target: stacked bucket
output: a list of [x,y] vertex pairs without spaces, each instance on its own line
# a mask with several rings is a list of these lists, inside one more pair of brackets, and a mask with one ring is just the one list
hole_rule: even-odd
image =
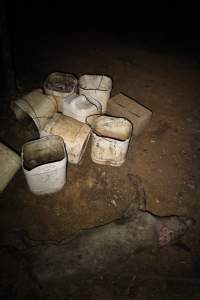
[[109,101],[112,88],[112,81],[110,77],[103,75],[84,75],[77,79],[73,74],[60,73],[56,72],[49,75],[44,83],[43,89],[37,89],[17,100],[10,105],[19,121],[31,117],[38,129],[40,135],[40,139],[29,142],[23,145],[21,154],[22,168],[26,179],[30,189],[34,194],[44,194],[57,192],[63,187],[66,181],[66,174],[67,162],[77,164],[81,161],[91,135],[92,135],[91,150],[91,158],[95,163],[116,166],[121,166],[125,161],[129,143],[132,132],[132,123],[125,118],[106,115],[108,101]]

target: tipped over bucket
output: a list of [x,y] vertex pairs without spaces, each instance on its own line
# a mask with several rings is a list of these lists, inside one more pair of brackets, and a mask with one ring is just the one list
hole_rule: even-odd
[[99,102],[94,99],[90,97],[86,97],[85,95],[80,95],[73,98],[69,98],[69,97],[64,100],[63,107],[63,114],[67,116],[71,117],[82,122],[86,122],[87,117],[94,114],[101,113],[102,110],[101,105]]
[[54,116],[45,127],[43,131],[41,132],[41,136],[56,135],[58,135],[62,137],[65,143],[66,148],[68,155],[68,160],[70,163],[77,164],[80,162],[84,153],[91,134],[91,128],[86,124],[67,116],[65,116],[57,112]]
[[3,191],[14,176],[21,166],[21,161],[19,155],[2,143],[0,141],[0,193],[3,192]]
[[37,127],[39,132],[43,129],[48,122],[51,117],[57,112],[57,104],[55,100],[52,96],[44,94],[42,89],[37,89],[23,96],[17,100],[12,102],[11,104],[11,108],[14,112],[16,117],[19,121],[23,121],[27,119],[27,118],[31,118],[34,122]]

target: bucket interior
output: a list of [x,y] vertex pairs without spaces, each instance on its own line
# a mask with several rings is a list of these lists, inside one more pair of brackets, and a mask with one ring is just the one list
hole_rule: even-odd
[[60,161],[65,158],[66,154],[65,152],[64,143],[62,138],[58,136],[49,136],[38,140],[27,143],[23,146],[23,167],[27,170],[31,170],[41,165],[43,165],[49,163]]
[[86,90],[93,90],[106,91],[110,91],[112,88],[112,81],[110,77],[103,75],[84,75],[80,77],[79,82],[79,87]]
[[127,119],[121,118],[102,116],[92,116],[88,118],[87,119],[88,124],[92,127],[93,133],[94,131],[97,135],[118,140],[124,141],[130,138],[132,130],[132,125]]
[[66,93],[71,93],[75,88],[77,80],[76,79],[72,74],[68,74],[55,72],[55,73],[50,74],[45,82],[45,87],[49,89],[49,90]]

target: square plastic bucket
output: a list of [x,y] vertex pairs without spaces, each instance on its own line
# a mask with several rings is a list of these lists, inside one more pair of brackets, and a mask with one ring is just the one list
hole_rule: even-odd
[[22,152],[21,156],[22,162],[22,166],[25,177],[29,187],[32,192],[37,195],[54,193],[62,189],[66,181],[67,156],[63,139],[59,136],[47,136],[40,139],[35,140],[24,144],[22,148]]
[[79,94],[82,94],[86,96],[86,97],[90,97],[94,99],[100,103],[102,107],[102,113],[105,113],[107,109],[107,103],[110,97],[110,95],[112,88],[112,80],[110,77],[103,75],[89,75],[85,74],[79,78]]
[[97,115],[95,116],[91,116],[87,118],[87,123],[91,126],[92,130],[92,135],[91,156],[92,160],[96,163],[114,166],[121,166],[125,161],[129,143],[131,137],[132,131],[132,124],[127,119],[107,116],[101,115]]

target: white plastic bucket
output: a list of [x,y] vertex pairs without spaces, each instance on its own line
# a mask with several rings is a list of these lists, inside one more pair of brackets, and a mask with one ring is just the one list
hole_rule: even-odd
[[96,163],[114,166],[121,166],[125,161],[129,143],[131,137],[132,129],[132,124],[128,120],[124,118],[120,118],[105,116],[95,115],[97,116],[91,116],[87,118],[87,123],[91,126],[92,130],[92,135],[91,156],[92,160]]
[[37,195],[54,193],[62,189],[66,181],[66,175],[67,157],[64,142],[62,138],[58,136],[48,136],[40,139],[29,142],[23,145],[21,159],[22,157],[22,166],[25,177],[29,187],[32,192]]
[[102,108],[102,113],[105,113],[107,108],[107,103],[110,97],[110,95],[112,88],[112,80],[110,77],[103,75],[86,75],[88,74],[81,76],[79,79],[79,94],[82,94],[88,97],[94,98],[96,100],[101,104]]
[[12,101],[11,107],[15,114],[17,119],[21,121],[25,120],[27,117],[31,117],[35,123],[39,131],[40,132],[45,126],[49,120],[57,111],[57,104],[53,96],[45,95],[42,90],[43,89],[36,89],[19,99],[13,102]]
[[99,102],[89,97],[88,98],[84,95],[82,95],[75,97],[76,98],[69,97],[64,100],[63,107],[63,114],[71,117],[82,122],[85,122],[88,116],[96,114],[100,114],[102,110],[101,105]]
[[68,155],[68,161],[71,163],[78,164],[80,161],[85,151],[91,132],[91,128],[86,124],[67,116],[65,116],[59,113],[57,113],[57,115],[56,113],[50,122],[49,120],[49,122],[41,133],[41,136],[50,135],[58,135],[62,137],[65,143],[66,148]]
[[59,112],[62,112],[63,108],[63,103],[64,97],[66,97],[73,94],[76,95],[77,84],[77,80],[75,76],[71,74],[56,72],[49,74],[44,83],[44,90],[47,95],[53,95],[56,100]]
[[21,163],[20,156],[17,154],[12,150],[2,143],[0,143],[0,192],[4,192],[3,191],[19,169],[21,165]]

